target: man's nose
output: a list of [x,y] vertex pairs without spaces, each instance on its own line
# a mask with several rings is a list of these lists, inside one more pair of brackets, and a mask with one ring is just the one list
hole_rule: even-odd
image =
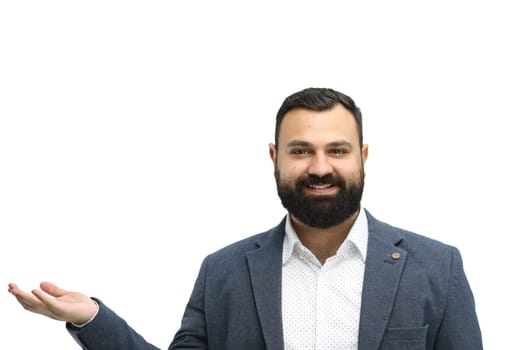
[[333,173],[333,169],[327,156],[323,154],[316,154],[315,156],[311,158],[311,161],[309,169],[309,174],[317,175],[317,176],[321,177],[327,174]]

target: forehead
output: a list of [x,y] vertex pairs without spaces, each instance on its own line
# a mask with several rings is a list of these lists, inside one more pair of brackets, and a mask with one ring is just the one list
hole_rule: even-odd
[[353,144],[358,144],[358,138],[357,124],[354,117],[350,111],[340,104],[338,104],[331,109],[324,111],[315,111],[302,108],[293,109],[284,115],[281,125],[279,139],[279,144],[284,145],[293,140],[301,140],[313,143],[327,143],[336,140],[345,140]]

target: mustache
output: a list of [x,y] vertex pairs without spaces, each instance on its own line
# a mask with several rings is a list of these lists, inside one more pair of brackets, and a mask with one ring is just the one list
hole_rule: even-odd
[[345,181],[339,177],[337,177],[333,174],[328,174],[320,176],[313,174],[308,174],[297,179],[296,183],[297,189],[305,186],[318,185],[332,185],[339,186],[345,189]]

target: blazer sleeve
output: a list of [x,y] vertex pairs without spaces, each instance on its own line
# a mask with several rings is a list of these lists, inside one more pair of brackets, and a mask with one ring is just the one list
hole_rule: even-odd
[[[160,350],[157,347],[149,343],[139,334],[128,325],[125,320],[119,316],[99,300],[95,299],[99,305],[99,311],[95,318],[86,326],[79,328],[69,323],[66,324],[66,328],[81,348],[85,350]],[[176,334],[168,350],[179,349],[208,349],[207,336],[205,324],[204,301],[207,259],[205,259],[202,265],[191,296],[185,311],[180,330]]]
[[78,344],[85,350],[159,350],[158,348],[149,343],[140,335],[136,332],[120,317],[99,300],[95,299],[99,305],[99,311],[95,318],[88,324],[81,328],[76,327],[70,323],[66,323],[66,328]]
[[436,337],[434,350],[483,350],[481,333],[475,309],[474,298],[465,274],[460,253],[456,248],[453,248],[451,263],[447,302],[444,312],[443,318]]
[[204,350],[208,349],[208,337],[206,325],[205,300],[206,294],[206,284],[207,266],[209,257],[207,257],[202,264],[189,301],[185,310],[180,328],[176,334],[168,350],[183,349],[200,349]]

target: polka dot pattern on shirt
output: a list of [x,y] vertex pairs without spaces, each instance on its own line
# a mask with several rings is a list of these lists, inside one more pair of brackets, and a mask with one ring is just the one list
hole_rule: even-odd
[[368,231],[365,213],[362,210],[348,236],[339,249],[336,255],[327,259],[322,266],[313,253],[303,246],[288,221],[285,242],[283,248],[283,280],[282,301],[284,336],[286,350],[329,350],[344,349],[357,350],[361,301]]

